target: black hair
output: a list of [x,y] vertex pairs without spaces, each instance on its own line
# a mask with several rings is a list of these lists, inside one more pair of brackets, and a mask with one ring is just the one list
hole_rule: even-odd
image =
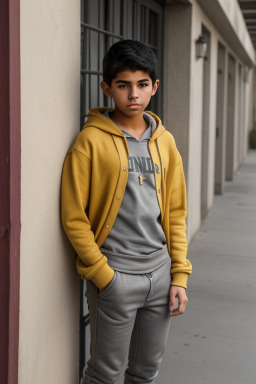
[[157,68],[158,64],[157,59],[154,53],[150,47],[138,41],[134,40],[121,40],[112,45],[105,55],[103,61],[103,79],[107,84],[111,86],[112,80],[116,77],[118,73],[127,70],[134,72],[140,70],[148,73],[151,78],[153,85],[157,79]]

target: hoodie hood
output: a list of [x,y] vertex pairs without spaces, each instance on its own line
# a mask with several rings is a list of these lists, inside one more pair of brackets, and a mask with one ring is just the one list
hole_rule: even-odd
[[[111,108],[107,108],[101,107],[103,108],[95,108],[90,110],[89,112],[88,119],[84,125],[83,130],[87,128],[88,127],[94,127],[101,130],[109,133],[113,135],[124,137],[124,135],[122,131],[113,123],[112,123],[110,119],[103,115],[104,111],[108,110],[111,112],[115,109]],[[162,134],[165,130],[164,126],[163,126],[161,121],[158,116],[153,113],[149,111],[144,111],[148,114],[154,118],[157,124],[155,130],[154,130],[150,141],[154,140]]]

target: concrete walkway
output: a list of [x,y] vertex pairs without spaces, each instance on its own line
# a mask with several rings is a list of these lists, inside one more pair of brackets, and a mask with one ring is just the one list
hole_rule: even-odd
[[190,279],[188,293],[189,303],[185,314],[172,320],[172,324],[167,347],[158,378],[156,384],[256,384],[256,378],[256,205],[256,151],[251,151],[239,169],[232,183],[227,183],[224,194],[216,197],[213,207],[189,247],[189,258],[193,265],[193,273]]

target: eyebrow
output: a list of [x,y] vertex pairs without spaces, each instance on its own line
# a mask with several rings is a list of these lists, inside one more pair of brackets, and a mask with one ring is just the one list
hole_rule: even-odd
[[[122,83],[127,84],[132,83],[130,81],[122,80],[118,80],[114,82],[117,83]],[[145,82],[150,80],[148,79],[142,79],[137,82],[140,83]]]

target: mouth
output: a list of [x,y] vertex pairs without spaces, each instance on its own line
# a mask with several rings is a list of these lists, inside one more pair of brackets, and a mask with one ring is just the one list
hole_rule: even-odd
[[139,104],[131,104],[127,105],[128,108],[133,109],[137,109],[141,107],[141,105]]

